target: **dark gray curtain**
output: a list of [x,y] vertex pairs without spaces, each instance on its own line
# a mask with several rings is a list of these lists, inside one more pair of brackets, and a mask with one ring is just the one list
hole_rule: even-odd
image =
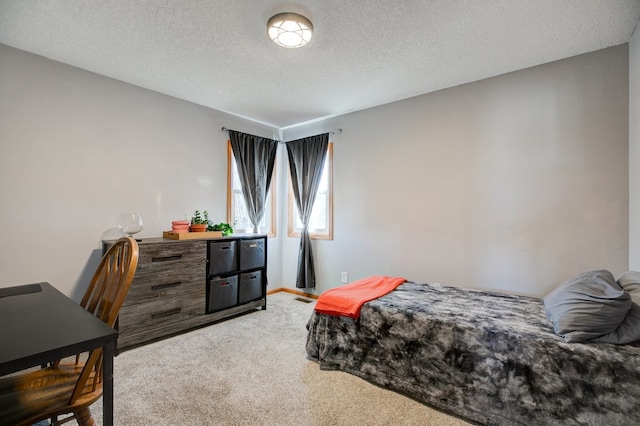
[[278,141],[231,130],[228,130],[232,148],[250,220],[254,226],[253,232],[257,232],[259,224],[264,215],[266,198],[269,190],[276,156]]
[[308,225],[325,161],[328,145],[329,133],[327,133],[285,143],[287,150],[291,180],[296,203],[303,225],[301,234],[296,284],[296,288],[310,288],[315,287],[315,273],[311,241],[308,229]]

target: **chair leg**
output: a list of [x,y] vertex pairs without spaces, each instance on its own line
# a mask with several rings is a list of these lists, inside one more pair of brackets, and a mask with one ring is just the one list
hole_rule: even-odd
[[75,414],[76,420],[79,426],[95,426],[95,423],[93,419],[89,408],[88,407],[83,409],[82,409],[74,413]]

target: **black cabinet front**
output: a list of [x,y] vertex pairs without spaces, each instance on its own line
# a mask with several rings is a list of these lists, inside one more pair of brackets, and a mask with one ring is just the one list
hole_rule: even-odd
[[246,270],[265,267],[266,262],[266,238],[260,239],[249,239],[240,241],[240,270]]
[[253,272],[241,274],[239,281],[239,287],[238,291],[239,303],[245,303],[262,297],[262,272],[258,270]]
[[238,266],[236,246],[236,241],[214,241],[208,243],[208,276],[216,276],[222,274],[226,274],[238,270]]
[[235,306],[238,302],[238,276],[230,276],[232,277],[223,278],[215,277],[209,280],[208,287],[208,312],[213,312]]
[[[207,313],[211,313],[239,305],[266,298],[266,287],[267,239],[265,235],[260,237],[245,237],[234,239],[209,241],[207,253]],[[265,303],[263,309],[267,308]]]

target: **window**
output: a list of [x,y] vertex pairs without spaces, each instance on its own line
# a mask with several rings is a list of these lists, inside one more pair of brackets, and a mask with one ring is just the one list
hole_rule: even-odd
[[[238,174],[236,163],[231,146],[230,141],[228,144],[228,189],[227,212],[227,219],[233,228],[235,232],[241,233],[246,232],[250,233],[253,232],[253,225],[247,212],[247,208]],[[275,177],[276,169],[274,166],[274,174],[267,197],[264,215],[259,225],[260,229],[260,233],[265,233],[271,236],[275,236],[276,232],[275,219]]]
[[[321,179],[314,203],[311,217],[309,225],[309,231],[311,239],[325,239],[329,240],[333,239],[333,207],[332,168],[333,144],[330,142],[327,149],[327,156],[325,161]],[[288,236],[293,237],[299,237],[302,229],[302,222],[295,201],[291,181],[289,176],[288,183]]]

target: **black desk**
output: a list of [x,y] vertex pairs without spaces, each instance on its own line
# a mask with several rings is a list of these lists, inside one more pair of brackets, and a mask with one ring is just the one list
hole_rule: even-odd
[[113,359],[118,333],[53,287],[48,282],[8,288],[0,288],[0,376],[37,366],[61,358],[102,347],[103,351],[103,425],[109,426],[113,425]]

